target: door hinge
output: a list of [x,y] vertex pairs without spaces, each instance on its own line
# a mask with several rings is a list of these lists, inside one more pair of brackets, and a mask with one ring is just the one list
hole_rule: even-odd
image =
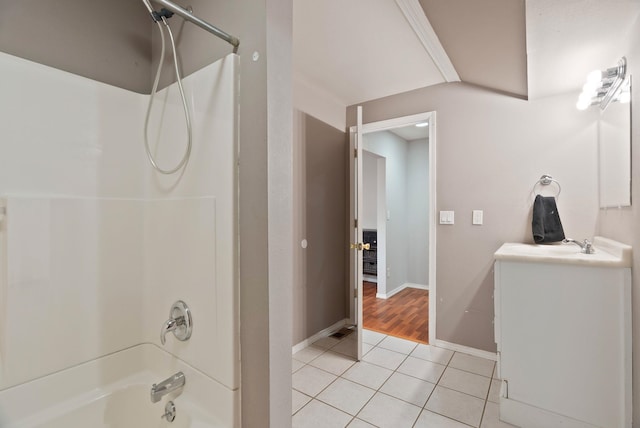
[[358,156],[358,152],[357,148],[355,149],[354,150],[354,158],[357,158]]
[[354,228],[357,228],[358,226],[358,219],[354,219]]

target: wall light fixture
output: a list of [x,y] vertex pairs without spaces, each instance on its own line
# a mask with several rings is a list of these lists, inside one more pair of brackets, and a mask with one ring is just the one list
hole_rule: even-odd
[[611,101],[630,102],[630,81],[626,74],[627,72],[627,65],[626,58],[622,57],[618,62],[617,66],[603,70],[595,70],[588,74],[586,82],[575,106],[580,110],[585,110],[589,107],[595,105],[599,106],[601,110],[605,110]]

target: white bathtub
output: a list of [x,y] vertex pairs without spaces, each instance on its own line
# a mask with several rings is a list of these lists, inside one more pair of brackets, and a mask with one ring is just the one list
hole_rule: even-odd
[[[143,344],[45,377],[1,391],[0,396],[0,427],[5,428],[162,428],[232,428],[239,426],[238,391],[231,390],[152,344]],[[150,388],[153,383],[158,383],[178,371],[184,372],[186,382],[183,388],[166,396],[158,403],[150,403]],[[172,399],[176,407],[176,419],[171,423],[160,417],[164,414],[165,403]]]

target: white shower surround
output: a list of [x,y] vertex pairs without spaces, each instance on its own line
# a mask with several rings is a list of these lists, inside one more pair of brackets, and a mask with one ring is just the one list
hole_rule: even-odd
[[[238,57],[232,54],[183,79],[193,123],[193,151],[185,174],[166,177],[154,172],[145,156],[142,138],[148,95],[134,93],[5,54],[0,54],[0,93],[0,195],[7,207],[7,215],[0,225],[0,391],[32,380],[145,342],[160,346],[159,332],[174,300],[182,299],[191,306],[195,327],[190,341],[180,343],[170,334],[165,349],[224,387],[237,403],[239,383],[239,341],[237,272],[237,121]],[[183,114],[175,84],[158,93],[150,126],[152,146],[160,134],[162,149],[157,152],[160,165],[180,161],[186,142]]]

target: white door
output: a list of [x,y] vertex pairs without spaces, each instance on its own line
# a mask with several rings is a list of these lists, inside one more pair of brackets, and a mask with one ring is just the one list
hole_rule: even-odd
[[349,230],[350,256],[350,295],[351,319],[357,326],[357,360],[360,361],[362,357],[362,338],[363,316],[362,300],[363,292],[362,288],[363,276],[363,242],[362,225],[359,219],[363,204],[362,191],[362,106],[357,106],[357,125],[351,128],[350,137],[350,226]]

